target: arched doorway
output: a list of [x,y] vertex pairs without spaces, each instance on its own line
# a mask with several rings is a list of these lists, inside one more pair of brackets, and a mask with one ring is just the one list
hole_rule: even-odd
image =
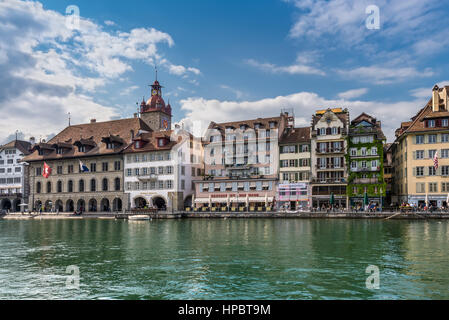
[[110,210],[110,203],[108,199],[103,199],[101,202],[101,211],[105,212],[109,212]]
[[184,201],[184,208],[191,207],[192,207],[192,195],[188,196],[187,196]]
[[156,197],[154,198],[153,199],[153,205],[155,208],[156,206],[158,210],[166,210],[166,201],[161,197]]
[[68,200],[66,203],[66,212],[74,212],[75,210],[74,205],[74,201],[72,200]]
[[57,200],[55,205],[55,209],[57,212],[61,212],[65,211],[63,209],[63,202],[61,200]]
[[4,210],[11,210],[12,206],[11,201],[9,199],[5,199],[2,201],[2,205],[1,209]]
[[135,208],[140,209],[142,209],[146,207],[147,206],[147,202],[144,198],[140,197],[139,197],[134,200],[135,204]]
[[83,199],[79,199],[81,200],[78,200],[77,205],[77,211],[83,211],[83,213],[86,209],[85,202]]
[[95,199],[91,199],[89,202],[89,207],[88,207],[89,212],[97,212],[97,201]]
[[52,201],[49,200],[45,202],[45,204],[44,211],[47,212],[51,212],[52,210],[53,205]]
[[16,213],[17,212],[23,211],[21,209],[23,208],[20,206],[22,201],[19,199],[15,199],[13,202],[13,209]]
[[115,198],[113,202],[113,211],[121,211],[122,209],[122,200],[119,198]]

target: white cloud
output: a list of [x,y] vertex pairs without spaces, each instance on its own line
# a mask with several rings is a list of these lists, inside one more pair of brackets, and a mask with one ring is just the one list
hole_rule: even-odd
[[104,20],[104,24],[108,26],[114,26],[117,24],[115,22],[110,20],[106,20],[105,22]]
[[[410,93],[413,97],[420,98],[425,98],[430,99],[431,97],[431,92],[434,86],[434,84],[432,87],[428,88],[417,88],[410,91]],[[449,80],[445,81],[442,81],[436,84],[439,87],[449,86]]]
[[[7,136],[18,129],[26,134],[44,136],[61,130],[66,124],[67,112],[71,112],[73,123],[87,122],[90,118],[95,117],[100,121],[119,117],[120,107],[104,105],[94,101],[90,95],[103,91],[106,84],[124,79],[124,74],[132,69],[132,62],[139,61],[152,65],[164,59],[159,47],[166,44],[169,48],[175,46],[171,35],[152,28],[138,28],[123,32],[107,32],[99,25],[88,19],[81,17],[78,29],[71,29],[66,26],[66,15],[45,9],[39,1],[0,0],[0,113],[0,136]],[[196,75],[200,73],[199,69],[184,67],[191,74]],[[124,94],[136,88],[130,87],[120,93]],[[110,21],[104,24],[111,25]]]
[[360,67],[352,69],[346,70],[336,70],[340,75],[346,78],[351,78],[375,84],[388,84],[398,82],[402,82],[412,78],[430,77],[434,75],[434,73],[430,68],[420,71],[413,67],[397,67],[393,66],[389,67],[385,66],[375,65],[374,66],[364,67]]
[[346,91],[338,94],[338,97],[342,99],[350,99],[357,98],[364,95],[368,92],[368,89],[366,88],[362,88],[358,89],[355,89]]
[[138,86],[131,86],[129,87],[128,87],[122,90],[120,93],[121,96],[126,96],[130,94],[132,92],[138,89],[140,87]]
[[354,118],[363,112],[367,112],[382,121],[382,125],[384,132],[388,137],[390,141],[394,139],[394,130],[400,126],[401,121],[407,121],[423,107],[427,99],[418,99],[388,103],[377,101],[350,101],[343,99],[338,99],[334,100],[321,97],[315,93],[307,92],[299,92],[291,95],[253,101],[229,101],[209,100],[202,98],[190,98],[181,100],[181,109],[186,112],[186,117],[181,122],[195,123],[203,128],[207,128],[210,121],[221,122],[253,119],[261,117],[279,116],[281,109],[290,108],[294,110],[296,118],[296,124],[300,126],[309,126],[312,115],[316,110],[325,109],[329,107],[340,107],[350,109],[351,118]]
[[261,63],[253,59],[246,60],[246,63],[251,66],[266,72],[275,73],[284,73],[294,75],[300,74],[317,75],[324,76],[325,72],[319,69],[309,65],[301,63],[305,61],[299,58],[298,58],[295,64],[287,66],[278,66],[274,64],[268,63]]
[[231,87],[227,85],[220,85],[220,88],[227,90],[233,93],[234,95],[235,93],[236,98],[239,99],[242,97],[243,97],[244,93],[241,91],[237,89]]

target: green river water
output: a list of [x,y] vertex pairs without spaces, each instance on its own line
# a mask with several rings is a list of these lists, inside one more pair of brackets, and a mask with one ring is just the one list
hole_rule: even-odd
[[[294,219],[162,220],[143,222],[86,219],[82,220],[0,220],[0,299],[449,299],[449,221],[304,220]],[[371,265],[377,266],[380,272],[379,289],[366,289],[366,268]],[[68,266],[79,268],[79,288],[67,287]]]

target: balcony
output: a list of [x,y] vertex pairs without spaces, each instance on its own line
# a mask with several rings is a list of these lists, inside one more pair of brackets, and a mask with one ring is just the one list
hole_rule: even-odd
[[321,149],[317,148],[316,151],[317,154],[326,154],[333,153],[331,154],[345,153],[345,149],[343,148],[337,148]]
[[381,183],[378,178],[355,178],[352,183],[355,184],[374,184]]
[[346,184],[347,182],[345,178],[313,178],[312,180],[311,178],[311,183],[316,184]]
[[350,171],[353,172],[375,172],[380,171],[380,166],[376,167],[362,168],[351,168]]
[[139,175],[138,178],[140,181],[157,181],[158,179],[158,175],[156,174],[150,174],[148,175]]
[[329,164],[324,166],[322,165],[317,165],[315,166],[317,170],[344,170],[344,166],[340,165]]

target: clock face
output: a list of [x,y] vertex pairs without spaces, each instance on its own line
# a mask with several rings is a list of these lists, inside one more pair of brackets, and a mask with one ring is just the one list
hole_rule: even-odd
[[152,90],[152,95],[154,96],[158,94],[158,91],[156,90]]

